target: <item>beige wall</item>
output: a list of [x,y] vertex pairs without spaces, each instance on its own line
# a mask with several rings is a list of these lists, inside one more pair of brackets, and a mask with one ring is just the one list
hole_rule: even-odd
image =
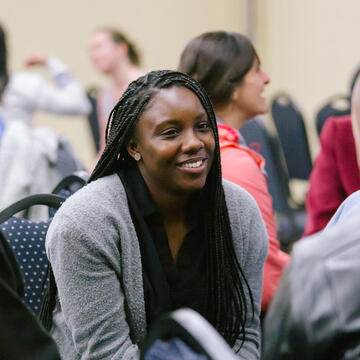
[[255,35],[254,39],[262,59],[264,69],[268,71],[272,81],[267,91],[269,99],[279,90],[285,90],[290,93],[305,115],[309,131],[312,136],[313,154],[317,153],[318,149],[317,137],[314,130],[315,116],[317,111],[327,98],[335,94],[347,92],[350,86],[351,78],[355,70],[360,64],[360,48],[357,41],[360,31],[360,0],[255,0],[256,4]]
[[[247,25],[245,18],[246,12],[246,0],[151,0],[134,0],[130,1],[118,0],[64,0],[60,2],[44,0],[23,1],[2,0],[2,8],[0,19],[8,29],[8,37],[11,53],[10,63],[13,71],[22,70],[22,58],[31,51],[40,51],[58,55],[71,67],[74,73],[86,87],[95,85],[106,84],[105,80],[94,71],[87,57],[86,46],[89,35],[94,28],[106,24],[116,26],[126,31],[138,46],[144,58],[144,67],[148,70],[176,67],[181,50],[190,39],[202,32],[217,29],[223,29],[244,32]],[[83,160],[90,165],[94,156],[94,151],[89,138],[90,134],[86,121],[82,119],[61,119],[47,115],[37,116],[36,125],[51,125],[57,132],[68,135]]]
[[[102,24],[115,25],[126,31],[137,44],[143,55],[146,70],[176,67],[181,50],[190,39],[201,32],[218,29],[231,30],[251,34],[265,69],[273,80],[266,91],[269,99],[279,90],[286,90],[291,94],[304,113],[312,139],[313,153],[317,152],[317,138],[313,128],[315,114],[320,105],[331,95],[347,91],[352,73],[360,62],[360,48],[357,43],[360,26],[358,19],[360,12],[360,1],[356,0],[171,0],[101,0],[64,0],[60,2],[45,0],[2,0],[2,9],[0,19],[8,28],[12,71],[21,70],[23,57],[32,50],[56,54],[69,64],[84,86],[103,85],[107,82],[93,70],[86,53],[86,42],[92,30]],[[89,137],[87,123],[82,119],[60,121],[48,116],[37,116],[37,125],[48,124],[61,133],[68,135],[79,153],[86,163],[90,164],[94,154]]]

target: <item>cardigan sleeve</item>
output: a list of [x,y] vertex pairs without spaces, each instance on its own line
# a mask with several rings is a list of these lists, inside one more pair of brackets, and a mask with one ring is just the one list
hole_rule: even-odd
[[[238,257],[239,262],[251,291],[254,305],[254,314],[252,311],[251,298],[245,289],[247,309],[247,317],[245,329],[245,340],[239,351],[238,350],[242,341],[240,336],[235,345],[234,350],[239,358],[245,360],[260,359],[261,336],[260,321],[261,302],[264,264],[267,256],[268,248],[268,240],[265,226],[258,207],[254,199],[244,190],[234,184],[231,184],[235,191],[232,194],[226,191],[228,194],[226,198],[228,207],[234,243],[234,247]],[[244,282],[242,286],[246,289]]]
[[[119,260],[121,255],[117,243],[114,239],[118,235],[114,226],[99,226],[93,222],[71,218],[63,213],[56,215],[49,229],[46,241],[47,247],[47,253],[51,263],[57,285],[60,304],[66,325],[71,334],[71,339],[74,344],[78,359],[138,359],[138,347],[131,341],[130,330],[127,320],[125,299],[121,279]],[[57,343],[63,358],[70,358],[67,354],[62,353],[67,346]]]

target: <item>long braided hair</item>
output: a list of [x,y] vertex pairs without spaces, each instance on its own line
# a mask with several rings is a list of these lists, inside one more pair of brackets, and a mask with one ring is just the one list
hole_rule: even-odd
[[207,114],[215,139],[215,155],[213,164],[207,178],[204,190],[206,194],[203,206],[204,211],[202,228],[206,245],[206,274],[207,292],[204,315],[232,346],[240,335],[243,343],[245,334],[245,324],[247,320],[247,299],[249,297],[254,317],[254,305],[251,291],[236,256],[232,240],[230,224],[221,177],[220,150],[215,116],[209,99],[205,91],[200,84],[189,76],[179,72],[167,71],[153,71],[131,83],[111,113],[109,119],[106,130],[106,146],[88,182],[113,173],[135,161],[128,155],[125,144],[134,134],[136,123],[159,91],[174,86],[187,88],[197,95]]

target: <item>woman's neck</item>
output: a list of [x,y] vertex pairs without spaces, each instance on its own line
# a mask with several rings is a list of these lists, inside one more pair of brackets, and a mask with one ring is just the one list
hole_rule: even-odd
[[176,196],[166,195],[156,196],[156,194],[151,194],[154,202],[164,221],[167,222],[174,222],[181,221],[181,222],[185,221],[185,216],[187,209],[188,202],[189,196]]
[[177,197],[166,194],[162,194],[158,196],[150,191],[154,202],[161,216],[167,236],[169,246],[174,262],[177,263],[178,254],[188,230],[185,219],[186,219],[186,213],[189,196],[184,197],[182,196]]
[[112,83],[111,85],[112,91],[116,98],[122,95],[122,94],[126,89],[131,82],[139,77],[144,74],[143,70],[131,64],[130,60],[125,60],[118,63],[111,75]]
[[230,103],[230,104],[221,107],[215,108],[215,112],[216,116],[224,122],[224,124],[236,129],[239,130],[249,118],[245,112],[238,108],[237,108]]

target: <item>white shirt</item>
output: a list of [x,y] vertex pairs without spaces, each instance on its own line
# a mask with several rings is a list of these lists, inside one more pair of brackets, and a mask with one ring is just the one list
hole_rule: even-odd
[[42,111],[64,115],[87,115],[90,111],[91,107],[90,103],[82,86],[73,78],[65,64],[55,57],[49,57],[45,65],[50,74],[54,80],[54,84],[47,83],[41,76],[28,72],[17,73],[11,77],[3,95],[2,104],[0,110],[3,117],[6,122],[14,120],[22,121],[32,126],[34,111]]

